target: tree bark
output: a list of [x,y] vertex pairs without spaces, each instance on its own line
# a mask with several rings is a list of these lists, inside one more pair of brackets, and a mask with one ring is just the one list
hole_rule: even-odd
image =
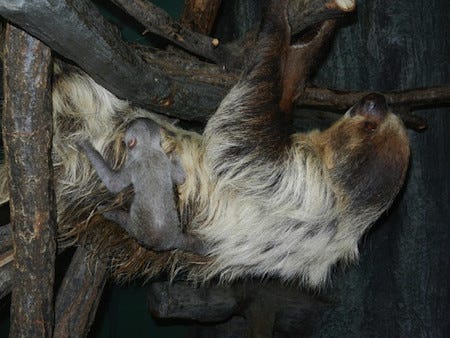
[[55,327],[54,338],[77,337],[85,337],[88,333],[94,319],[95,315],[107,278],[107,265],[100,260],[94,257],[89,257],[88,251],[83,247],[78,247],[72,259],[71,263],[60,288],[57,298],[55,308]]
[[51,50],[39,41],[9,24],[6,30],[4,66],[5,102],[3,118],[3,139],[9,179],[11,217],[13,232],[14,262],[14,282],[12,296],[10,337],[51,337],[53,329],[53,292],[56,244],[55,239],[55,211],[52,184],[53,178],[51,156],[52,128],[52,113],[50,97]]
[[183,13],[180,22],[183,26],[189,29],[202,34],[209,35],[212,30],[218,12],[222,2],[222,0],[185,0],[185,5]]

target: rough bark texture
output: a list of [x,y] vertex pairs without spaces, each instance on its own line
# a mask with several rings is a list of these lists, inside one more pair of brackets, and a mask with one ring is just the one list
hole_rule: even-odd
[[192,30],[196,32],[208,35],[211,31],[214,25],[216,17],[222,2],[222,0],[186,0],[184,10],[180,22],[183,26]]
[[88,252],[84,247],[78,247],[75,253],[68,270],[64,278],[56,299],[55,312],[55,327],[54,338],[77,337],[85,337],[88,333],[95,316],[96,311],[107,279],[107,264],[94,257],[89,257]]
[[51,160],[52,122],[50,94],[50,84],[51,54],[50,49],[26,33],[8,24],[6,32],[4,67],[5,101],[3,117],[3,141],[8,168],[11,216],[13,231],[14,263],[14,282],[12,296],[10,337],[51,337],[53,326],[53,294],[55,251],[55,220],[54,197],[52,187],[52,164]]

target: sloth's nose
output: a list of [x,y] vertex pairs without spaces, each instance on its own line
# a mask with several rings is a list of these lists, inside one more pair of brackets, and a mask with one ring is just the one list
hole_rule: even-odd
[[384,119],[388,112],[388,106],[385,98],[383,95],[376,93],[370,93],[362,98],[352,109],[352,115],[358,114],[359,115],[380,121]]

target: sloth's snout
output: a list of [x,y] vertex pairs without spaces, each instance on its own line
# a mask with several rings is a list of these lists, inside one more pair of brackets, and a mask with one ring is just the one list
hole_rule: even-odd
[[383,95],[376,93],[370,93],[362,98],[356,105],[352,108],[351,113],[352,116],[356,115],[360,115],[368,118],[375,121],[380,122],[387,116],[389,109],[385,98]]

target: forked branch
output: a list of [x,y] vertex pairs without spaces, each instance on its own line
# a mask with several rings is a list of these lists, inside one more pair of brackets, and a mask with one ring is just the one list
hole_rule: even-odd
[[[240,68],[247,51],[252,45],[256,36],[254,31],[249,32],[242,40],[226,44],[221,44],[218,40],[183,27],[169,16],[166,12],[152,4],[144,0],[111,0],[143,25],[148,31],[167,39],[176,45],[198,56],[200,56],[220,65],[224,65],[230,68]],[[354,10],[355,6],[354,0],[297,0],[290,2],[288,10],[291,29],[291,33],[295,35],[309,27],[326,20],[338,17]],[[212,6],[212,11],[217,11],[218,6],[216,1],[216,6]],[[203,1],[196,0],[198,3]]]

